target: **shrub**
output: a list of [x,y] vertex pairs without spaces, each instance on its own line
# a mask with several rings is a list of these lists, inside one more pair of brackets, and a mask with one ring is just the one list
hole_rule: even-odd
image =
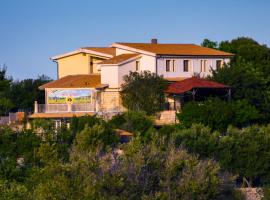
[[203,102],[190,102],[184,105],[181,112],[177,115],[180,123],[186,127],[190,127],[194,123],[201,123],[209,127],[213,130],[225,131],[229,125],[233,125],[239,127],[246,126],[256,122],[259,117],[259,114],[255,107],[254,107],[244,100],[241,100],[229,102],[223,101],[217,98],[210,98]]
[[98,146],[100,146],[103,148],[109,147],[113,147],[119,141],[117,135],[114,134],[112,129],[111,128],[111,127],[104,123],[99,125],[97,124],[92,127],[88,127],[88,125],[86,125],[84,129],[79,133],[76,136],[76,145],[79,149],[84,150],[89,150],[94,149]]

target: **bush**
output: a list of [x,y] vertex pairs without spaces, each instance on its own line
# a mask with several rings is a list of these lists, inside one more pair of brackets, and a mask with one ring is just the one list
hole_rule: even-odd
[[113,133],[113,131],[109,125],[107,124],[101,124],[99,125],[95,125],[92,127],[88,127],[88,125],[86,125],[84,129],[79,133],[76,136],[76,145],[79,149],[84,150],[89,150],[94,149],[98,146],[103,147],[101,148],[111,147],[115,146],[119,140],[117,135]]
[[144,133],[148,131],[149,129],[153,128],[153,120],[151,117],[147,116],[145,112],[141,112],[129,111],[120,115],[114,116],[110,122],[112,125],[112,126],[116,128],[120,128],[131,132],[135,132]]
[[229,102],[223,101],[217,98],[210,98],[203,102],[190,102],[184,105],[181,112],[177,115],[180,123],[186,127],[190,127],[194,123],[201,123],[209,127],[213,130],[225,131],[229,125],[240,127],[246,126],[256,122],[259,117],[259,114],[255,107],[249,104],[245,100],[241,100]]
[[126,144],[122,147],[125,153],[120,156],[112,157],[113,152],[109,152],[102,154],[96,149],[90,152],[77,152],[73,151],[72,159],[70,164],[71,168],[70,172],[75,173],[77,179],[80,183],[79,193],[82,199],[215,199],[232,189],[232,181],[231,176],[227,174],[223,174],[216,162],[212,160],[200,160],[194,155],[188,153],[184,150],[180,148],[176,148],[172,145],[165,149],[161,148],[154,143],[143,144],[136,140]]
[[269,170],[270,166],[270,127],[269,125],[265,127],[254,126],[240,130],[241,129],[232,128],[228,129],[227,134],[223,137],[221,137],[219,146],[218,151],[218,159],[220,162],[221,166],[235,174],[239,174],[240,177],[244,178],[244,180],[249,182],[249,184],[256,184],[256,185],[265,183],[269,184],[270,176]]
[[240,129],[234,128],[229,128],[226,133],[221,134],[218,132],[213,132],[208,128],[201,125],[192,125],[192,128],[177,130],[174,135],[176,146],[184,146],[191,152],[199,154],[203,158],[213,158],[219,162],[222,168],[242,178],[244,185],[258,185],[269,184],[270,176],[269,170],[270,166],[270,125],[264,127],[254,126],[247,128]]

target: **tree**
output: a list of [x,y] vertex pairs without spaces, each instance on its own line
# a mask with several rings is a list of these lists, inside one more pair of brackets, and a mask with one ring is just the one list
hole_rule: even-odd
[[217,49],[218,47],[218,43],[210,40],[208,39],[204,39],[202,43],[201,42],[201,46],[209,48]]
[[258,118],[259,118],[259,114],[255,107],[251,105],[245,100],[240,100],[229,102],[224,101],[218,98],[210,98],[203,102],[190,102],[184,105],[181,111],[177,116],[182,125],[186,127],[190,127],[194,123],[201,123],[209,127],[213,130],[218,130],[223,132],[226,131],[228,126],[231,125],[239,127],[247,126],[253,123],[257,122]]
[[259,111],[261,115],[261,122],[265,123],[269,122],[270,112],[270,106],[268,102],[270,101],[270,80],[269,76],[270,70],[270,49],[265,45],[261,45],[257,42],[250,38],[238,38],[231,41],[222,41],[219,45],[219,49],[225,51],[230,52],[235,54],[229,66],[226,66],[220,69],[213,73],[212,80],[226,84],[232,86],[233,90],[232,99],[243,99],[247,100],[250,104],[254,105]]
[[162,106],[165,101],[164,91],[166,88],[166,81],[161,77],[155,74],[148,71],[145,71],[140,73],[136,72],[132,72],[128,75],[124,76],[124,82],[122,85],[122,90],[120,93],[123,101],[123,105],[129,109],[135,111],[145,111],[149,115],[154,114],[162,109]]
[[7,77],[6,72],[7,69],[5,65],[1,68],[0,66],[0,115],[4,115],[3,114],[7,115],[10,109],[14,107],[14,106],[13,102],[9,99],[10,91],[10,87],[12,80],[12,79]]
[[41,76],[40,76],[36,79],[25,79],[20,81],[16,81],[12,82],[10,92],[10,97],[12,102],[16,105],[16,109],[24,109],[28,110],[33,108],[33,105],[34,101],[38,101],[40,103],[44,103],[45,95],[44,91],[39,90],[38,87],[52,80],[48,77],[43,75]]

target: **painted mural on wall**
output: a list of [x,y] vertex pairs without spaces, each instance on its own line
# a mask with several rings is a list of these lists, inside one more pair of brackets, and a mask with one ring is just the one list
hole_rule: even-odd
[[48,91],[47,98],[47,103],[51,104],[55,104],[74,103],[91,103],[92,91],[93,90],[87,89],[58,89],[54,90]]

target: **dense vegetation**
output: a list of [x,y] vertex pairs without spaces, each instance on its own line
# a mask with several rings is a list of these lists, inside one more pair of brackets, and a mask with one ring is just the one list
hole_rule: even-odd
[[26,111],[30,111],[33,107],[34,100],[35,101],[37,101],[41,103],[44,103],[44,91],[42,91],[38,90],[38,87],[50,81],[51,81],[51,79],[43,75],[38,77],[37,79],[26,79],[19,81],[20,80],[15,80],[15,81],[10,77],[7,76],[6,72],[7,68],[4,66],[0,67],[0,116],[8,114],[8,112],[13,111],[17,111],[18,109]]
[[[191,152],[197,152],[195,148],[208,147],[200,144],[191,146],[185,141],[190,137],[188,133],[200,135],[199,133],[212,134],[210,130],[202,126],[196,126],[189,129],[176,129],[168,134],[165,128],[159,131],[154,128],[150,119],[142,113],[130,112],[114,118],[110,121],[106,122],[100,119],[93,117],[73,118],[70,130],[64,127],[56,130],[51,122],[41,120],[32,122],[35,129],[21,132],[15,132],[7,128],[1,128],[0,133],[0,199],[132,199],[242,199],[241,194],[234,189],[234,176],[228,170],[217,162],[209,155],[198,155]],[[114,128],[125,128],[133,130],[134,136],[130,142],[121,144],[118,136],[114,134]],[[74,135],[75,129],[79,130]],[[190,152],[185,150],[185,145]],[[142,122],[145,126],[140,126]],[[80,126],[85,123],[85,127]],[[35,132],[39,130],[39,135]],[[117,122],[122,119],[121,123]]]
[[[209,40],[204,40],[203,46],[227,51],[236,54],[229,66],[225,66],[217,71],[209,79],[231,85],[233,90],[231,101],[225,101],[216,97],[210,97],[204,101],[186,103],[178,115],[180,124],[165,126],[159,129],[154,127],[152,115],[161,110],[164,99],[163,91],[166,85],[162,78],[148,72],[140,73],[132,73],[125,77],[125,81],[121,95],[124,103],[131,111],[118,115],[107,121],[94,117],[72,118],[70,130],[65,126],[59,129],[55,128],[52,121],[38,120],[33,121],[31,130],[14,131],[7,127],[0,127],[0,199],[125,199],[243,199],[242,195],[234,188],[247,186],[264,187],[265,199],[269,199],[270,171],[270,79],[269,75],[270,67],[270,49],[249,38],[239,38],[231,41],[214,42]],[[35,80],[14,81],[6,76],[5,68],[1,68],[0,73],[0,110],[1,115],[13,109],[32,107],[34,100],[43,100],[43,93],[37,90],[38,86],[48,81],[47,77],[40,77]],[[134,133],[129,143],[121,143],[121,139],[116,133],[118,128]],[[30,96],[28,91],[32,91]]]
[[154,114],[162,109],[165,99],[164,91],[166,88],[167,83],[162,77],[156,74],[152,73],[148,71],[145,71],[140,73],[136,72],[132,72],[128,75],[124,76],[124,82],[122,85],[121,97],[123,101],[123,105],[130,110],[137,111],[144,111],[150,115]]

